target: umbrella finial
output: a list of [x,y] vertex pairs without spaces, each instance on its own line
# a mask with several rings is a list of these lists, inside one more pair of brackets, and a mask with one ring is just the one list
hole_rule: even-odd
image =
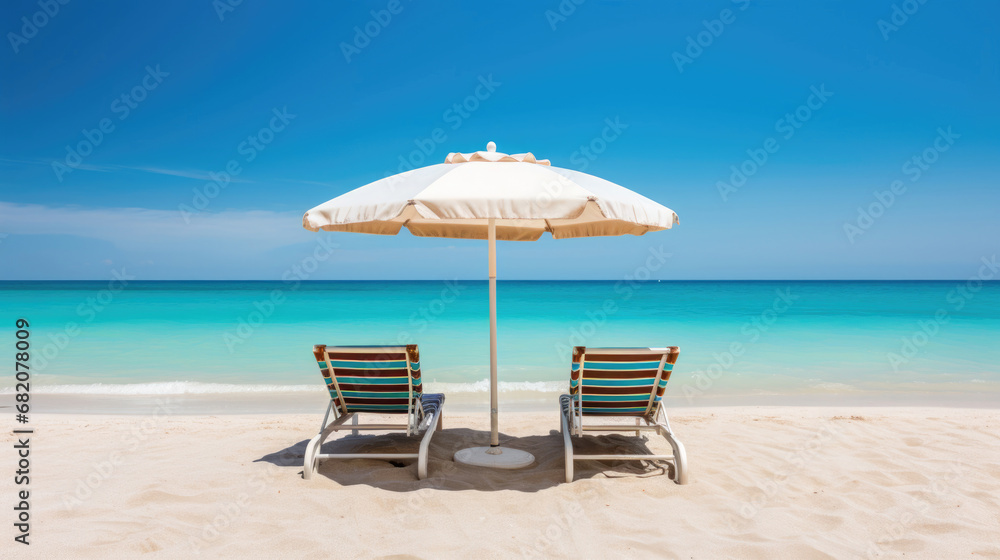
[[487,145],[487,151],[490,152],[495,152],[496,150],[496,143],[492,141],[489,141]]

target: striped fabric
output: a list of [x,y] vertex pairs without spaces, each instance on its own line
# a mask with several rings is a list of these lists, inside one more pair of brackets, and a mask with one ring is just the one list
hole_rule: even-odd
[[648,348],[620,349],[575,347],[573,357],[570,391],[575,403],[579,400],[582,404],[583,415],[649,416],[656,413],[665,390],[680,349],[675,347],[654,350]]
[[319,345],[314,347],[314,355],[334,403],[341,414],[360,412],[407,413],[412,405],[411,396],[411,385],[413,399],[420,398],[422,391],[418,345],[396,346],[343,347],[330,347]]

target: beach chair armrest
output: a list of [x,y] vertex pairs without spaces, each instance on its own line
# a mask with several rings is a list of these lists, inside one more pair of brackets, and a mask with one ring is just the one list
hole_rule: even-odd
[[440,393],[435,394],[423,394],[421,397],[421,404],[424,416],[428,416],[433,415],[435,411],[443,407],[445,399],[445,395]]

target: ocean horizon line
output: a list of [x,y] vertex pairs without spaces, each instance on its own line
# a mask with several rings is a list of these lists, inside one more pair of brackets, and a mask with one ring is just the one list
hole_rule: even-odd
[[[853,283],[862,282],[885,283],[965,282],[969,278],[901,279],[791,279],[785,278],[763,279],[649,279],[645,280],[618,278],[610,279],[497,279],[497,283],[551,283],[555,282],[596,283],[626,282],[649,283],[765,283],[782,282],[805,283]],[[313,280],[255,279],[150,279],[129,279],[128,284],[157,283],[229,283],[233,282],[256,283],[284,283],[307,284],[342,283],[360,283],[379,282],[383,283],[446,282],[450,281],[487,283],[489,279],[483,278],[399,279],[317,279]],[[85,279],[0,279],[0,284],[39,283],[107,282],[109,278],[89,278]],[[984,283],[1000,283],[1000,279],[980,279]]]

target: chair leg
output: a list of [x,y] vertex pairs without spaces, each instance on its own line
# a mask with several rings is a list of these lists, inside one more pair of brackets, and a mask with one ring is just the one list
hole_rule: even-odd
[[[641,431],[636,429],[635,433],[635,437],[641,437]],[[640,418],[636,418],[635,420],[635,424],[637,427],[640,426]]]
[[674,480],[678,484],[683,485],[688,483],[688,469],[685,449],[682,443],[674,438],[672,434],[668,434],[667,438],[674,450],[675,476]]
[[310,440],[305,450],[303,464],[303,479],[310,480],[314,471],[318,470],[318,460],[316,457],[322,444],[323,433],[320,433]]
[[572,403],[561,398],[561,430],[563,438],[564,446],[565,476],[566,482],[572,482],[574,477],[574,467],[573,448],[568,415],[571,414],[572,407]]
[[[359,418],[357,414],[356,413],[353,417],[352,421],[352,425],[357,426],[359,423]],[[359,435],[359,431],[357,430],[352,430],[351,433],[352,436],[357,436]]]
[[303,458],[303,478],[307,480],[311,479],[313,473],[318,470],[319,464],[318,456],[323,443],[337,427],[352,417],[357,425],[357,414],[341,415],[327,425],[327,421],[329,417],[330,409],[328,408],[326,416],[324,418],[323,427],[319,433],[311,439],[306,448]]
[[672,433],[666,425],[662,423],[656,423],[658,433],[663,436],[672,447],[674,458],[673,462],[675,467],[674,482],[680,485],[688,484],[688,471],[685,447],[680,441],[676,439]]
[[439,406],[429,420],[420,444],[418,455],[418,479],[423,479],[427,477],[428,465],[428,452],[431,439],[434,433],[439,430],[442,423],[442,408]]

